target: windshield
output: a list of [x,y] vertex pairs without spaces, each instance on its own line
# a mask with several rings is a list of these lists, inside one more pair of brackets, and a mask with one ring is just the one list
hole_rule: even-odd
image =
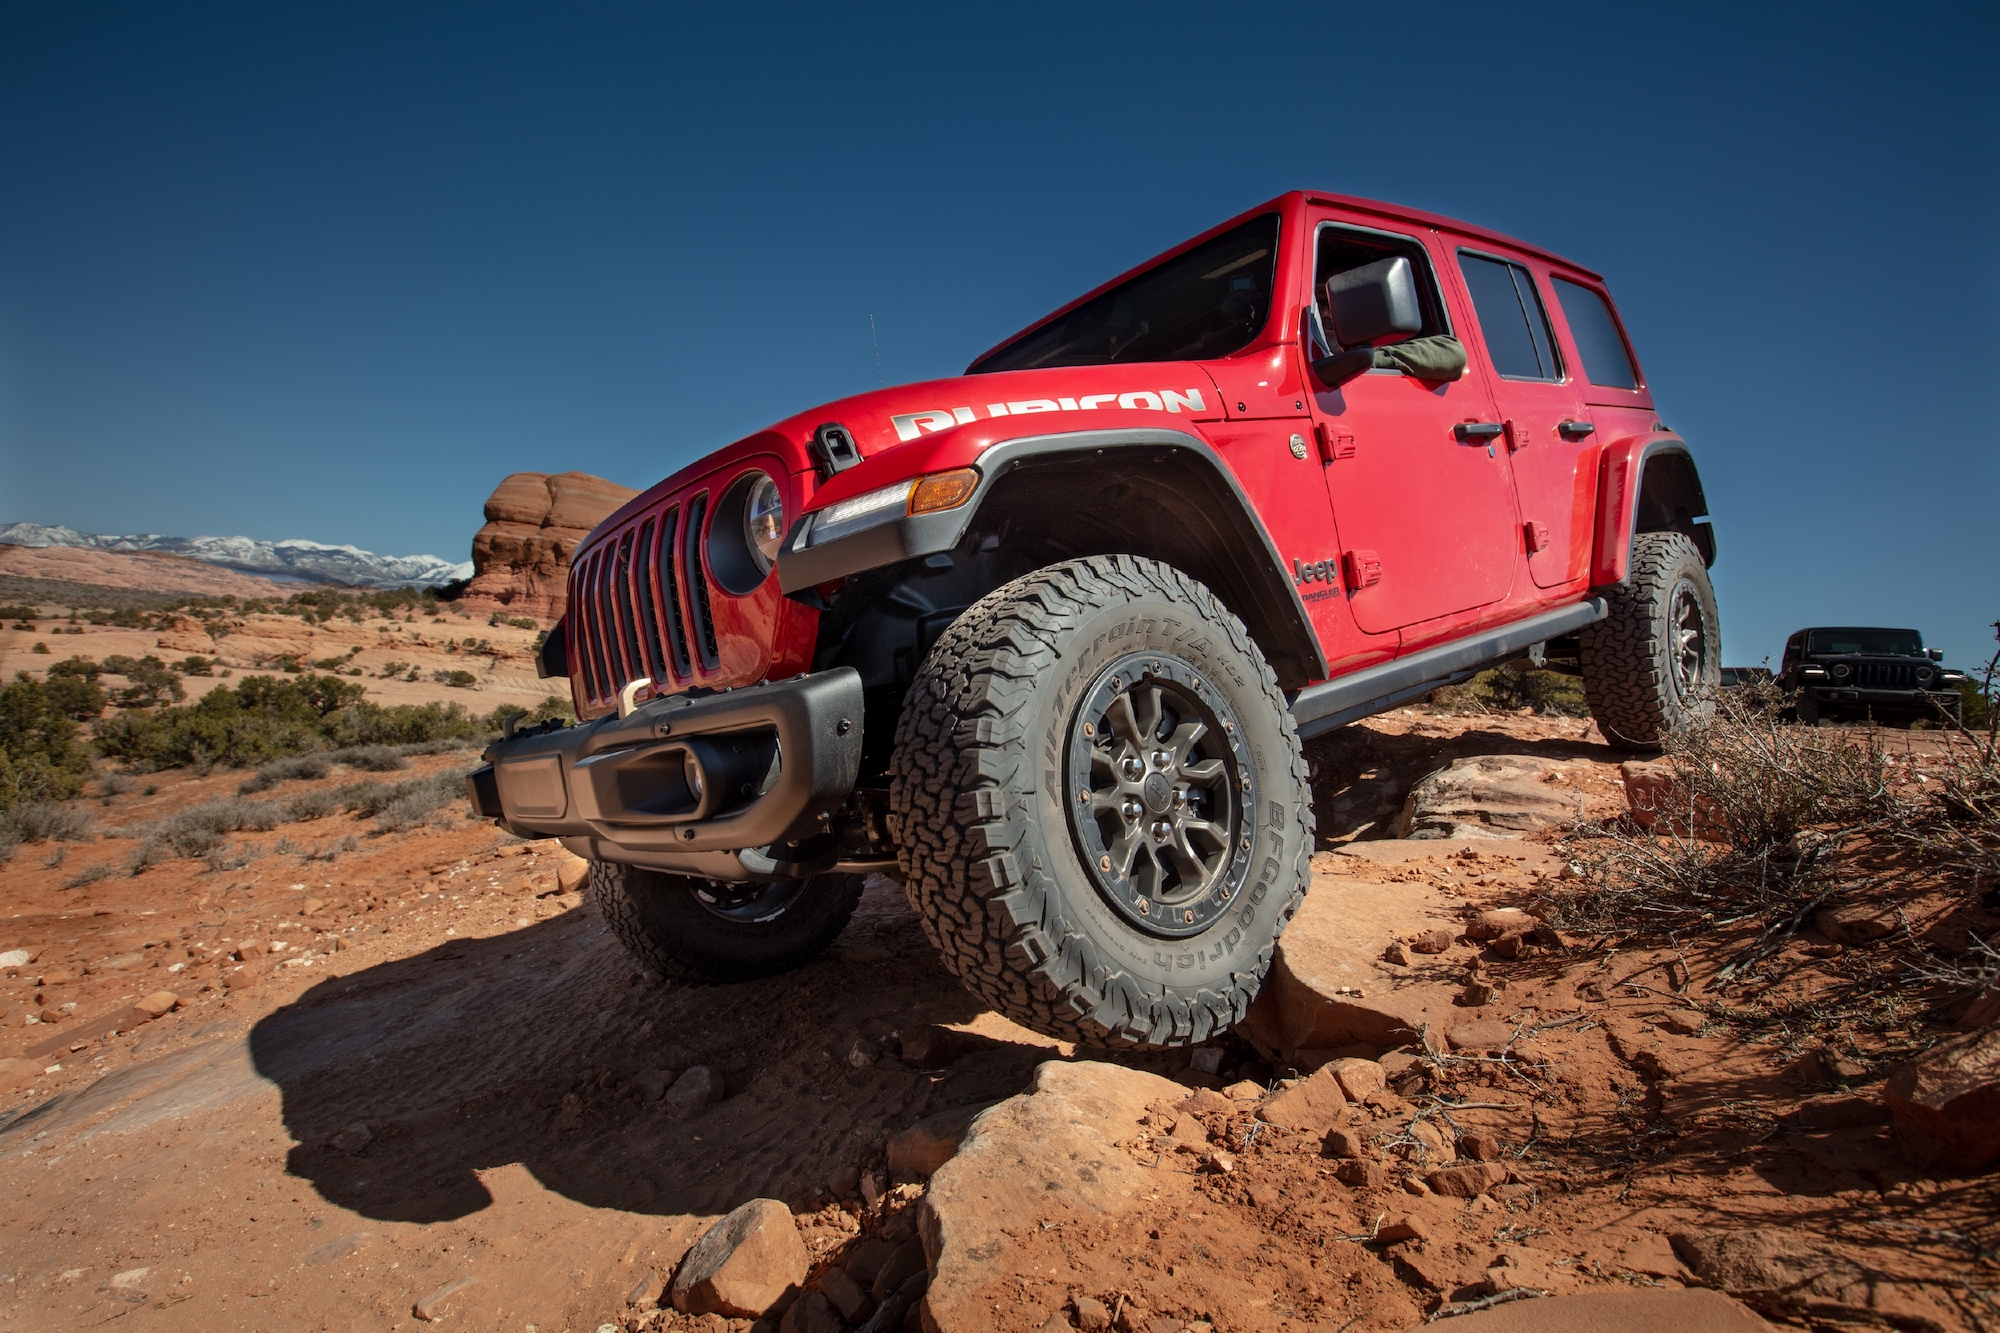
[[1041,368],[1219,358],[1243,349],[1262,331],[1270,312],[1280,217],[1274,213],[1261,216],[1143,273],[973,363],[967,374]]
[[1905,629],[1858,628],[1829,628],[1812,630],[1809,635],[1807,650],[1808,654],[1849,654],[1919,656],[1924,652],[1919,631]]

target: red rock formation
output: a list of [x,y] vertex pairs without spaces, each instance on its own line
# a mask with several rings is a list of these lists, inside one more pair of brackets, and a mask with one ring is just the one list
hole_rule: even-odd
[[570,557],[592,528],[638,492],[581,472],[550,474],[525,472],[506,476],[485,504],[486,523],[473,539],[472,556],[475,572],[461,600],[478,610],[504,610],[509,616],[529,616],[547,626],[563,613]]

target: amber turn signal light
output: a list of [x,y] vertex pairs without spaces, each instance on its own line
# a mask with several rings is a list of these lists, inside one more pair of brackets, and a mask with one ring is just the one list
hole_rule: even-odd
[[971,497],[977,485],[979,474],[975,468],[963,468],[924,477],[917,484],[908,503],[908,513],[913,515],[947,510],[958,506]]

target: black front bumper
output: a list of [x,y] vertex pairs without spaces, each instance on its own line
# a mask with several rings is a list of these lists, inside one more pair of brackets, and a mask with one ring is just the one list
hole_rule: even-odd
[[1963,702],[1957,691],[1877,689],[1815,683],[1803,687],[1801,694],[1816,701],[1823,709],[1869,710],[1873,714],[1933,718],[1941,715],[1956,719],[1960,716]]
[[488,764],[467,777],[475,811],[525,838],[559,837],[578,856],[718,879],[775,879],[808,872],[819,861],[832,814],[852,791],[858,774],[863,728],[861,677],[847,667],[697,698],[673,696],[651,701],[627,716],[505,738],[487,751]]

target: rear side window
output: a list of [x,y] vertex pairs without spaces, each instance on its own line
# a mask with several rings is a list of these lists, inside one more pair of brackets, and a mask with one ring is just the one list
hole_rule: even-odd
[[970,374],[1026,369],[1219,358],[1243,349],[1262,331],[1270,315],[1280,217],[1274,213],[1259,217],[1147,271],[991,353],[968,368]]
[[1624,342],[1605,298],[1593,289],[1555,277],[1553,281],[1558,301],[1576,343],[1586,376],[1593,385],[1633,390],[1638,387],[1636,375]]
[[1546,317],[1531,275],[1519,265],[1462,252],[1460,262],[1493,364],[1503,379],[1554,381],[1563,378]]

